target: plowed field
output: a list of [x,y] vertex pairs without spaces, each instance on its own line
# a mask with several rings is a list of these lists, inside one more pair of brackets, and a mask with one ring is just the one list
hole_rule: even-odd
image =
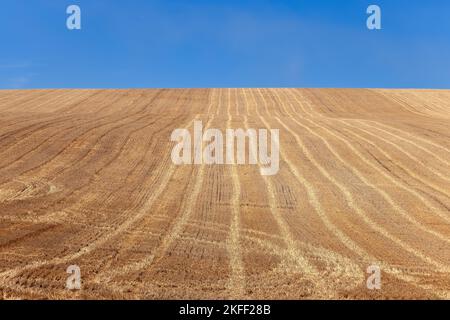
[[[415,90],[272,89],[137,89],[133,90],[48,90],[0,91],[0,298],[121,299],[303,299],[322,298],[345,299],[381,299],[450,298],[450,91]],[[205,128],[280,129],[280,171],[274,176],[261,176],[259,165],[173,165],[171,132],[178,127],[191,129],[195,120],[201,120]],[[70,264],[81,267],[82,290],[66,290],[67,268]],[[377,265],[381,270],[381,290],[369,290],[366,285],[367,267]]]

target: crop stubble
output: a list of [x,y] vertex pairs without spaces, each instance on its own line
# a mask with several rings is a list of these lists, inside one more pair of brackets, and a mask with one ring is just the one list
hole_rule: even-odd
[[[140,90],[38,90],[0,91],[0,296],[7,299],[80,298],[214,299],[219,298],[289,299],[332,298],[450,298],[450,92],[429,90],[321,89],[144,89]],[[202,120],[205,128],[280,129],[280,172],[274,176],[260,176],[259,165],[196,165],[176,166],[172,164],[170,134],[175,128],[192,128],[193,120]],[[66,268],[73,263],[81,267],[83,289],[78,292],[65,290]],[[373,264],[380,265],[382,272],[382,290],[366,289],[366,268]]]

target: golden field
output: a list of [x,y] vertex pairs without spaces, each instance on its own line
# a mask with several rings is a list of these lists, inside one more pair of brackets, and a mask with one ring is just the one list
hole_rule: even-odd
[[[136,89],[132,90],[0,90],[0,298],[9,299],[386,299],[450,298],[450,91],[425,90],[325,89]],[[261,176],[258,165],[174,165],[171,160],[171,132],[177,128],[191,128],[194,120],[201,120],[206,128],[263,128],[280,130],[280,170],[275,176]],[[82,290],[66,290],[67,268],[72,264],[81,268]],[[382,271],[382,290],[367,290],[367,268],[375,263]]]

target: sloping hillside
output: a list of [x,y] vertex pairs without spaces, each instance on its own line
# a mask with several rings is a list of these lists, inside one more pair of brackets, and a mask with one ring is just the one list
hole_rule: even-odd
[[[145,90],[52,90],[0,91],[0,298],[209,298],[301,299],[311,298],[450,298],[450,91],[414,90],[270,89],[151,89]],[[225,165],[174,165],[171,159],[173,130],[179,128],[193,129],[193,121],[202,121],[204,128],[280,129],[280,169],[276,175],[260,175],[261,164]],[[81,270],[82,290],[66,290],[67,268],[76,264]],[[370,290],[366,287],[367,267],[380,266],[382,290]]]

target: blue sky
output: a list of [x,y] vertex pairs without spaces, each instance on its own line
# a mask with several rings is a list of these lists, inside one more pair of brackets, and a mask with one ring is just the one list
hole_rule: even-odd
[[[363,87],[408,88],[450,88],[450,1],[446,0],[318,0],[274,1],[166,0],[162,1],[144,0],[2,0],[0,4],[0,88],[125,88],[148,87]],[[366,28],[366,9],[371,4],[378,4],[382,10],[382,30],[372,32]],[[66,7],[72,4],[80,5],[82,12],[82,30],[69,31],[66,27]]]

